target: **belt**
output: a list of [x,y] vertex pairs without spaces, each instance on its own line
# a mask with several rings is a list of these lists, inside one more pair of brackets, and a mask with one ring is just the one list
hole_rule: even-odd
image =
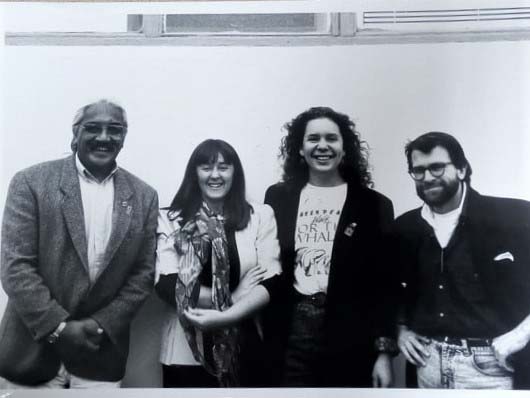
[[302,294],[300,293],[295,289],[294,290],[294,301],[297,303],[303,302],[310,303],[318,307],[322,307],[325,305],[326,299],[326,295],[324,292],[320,292],[315,294],[309,295]]
[[451,345],[461,346],[474,347],[487,347],[491,346],[492,339],[473,338],[459,338],[447,336],[433,336],[432,339],[440,342],[444,342]]

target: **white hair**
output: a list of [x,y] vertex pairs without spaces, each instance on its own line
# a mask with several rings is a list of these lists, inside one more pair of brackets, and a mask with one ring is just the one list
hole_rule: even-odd
[[127,116],[126,112],[123,107],[114,102],[105,99],[101,99],[101,100],[88,104],[80,108],[76,113],[73,120],[72,125],[73,136],[71,144],[71,149],[75,152],[77,148],[76,138],[77,136],[78,130],[84,119],[88,110],[92,107],[97,105],[101,105],[111,107],[117,109],[121,114],[124,125],[126,129],[128,125],[127,120]]

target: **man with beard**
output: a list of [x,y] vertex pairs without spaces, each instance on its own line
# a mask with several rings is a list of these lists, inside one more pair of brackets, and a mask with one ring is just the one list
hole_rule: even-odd
[[424,201],[424,205],[399,217],[395,224],[398,257],[402,278],[401,310],[398,322],[398,346],[409,363],[416,366],[418,386],[424,388],[477,388],[500,389],[527,388],[530,383],[530,349],[526,347],[530,336],[530,203],[521,200],[483,196],[470,187],[472,169],[458,141],[448,133],[429,132],[408,143],[405,149],[410,174],[415,183],[418,196]]
[[116,158],[123,146],[127,131],[126,113],[119,105],[103,100],[81,108],[74,118],[72,148],[75,153],[67,158],[39,164],[21,171],[14,176],[10,185],[3,218],[1,256],[1,276],[3,286],[8,296],[8,302],[0,327],[0,372],[2,388],[118,388],[124,375],[129,343],[129,325],[136,311],[150,292],[153,284],[158,206],[157,194],[152,188],[116,164]]

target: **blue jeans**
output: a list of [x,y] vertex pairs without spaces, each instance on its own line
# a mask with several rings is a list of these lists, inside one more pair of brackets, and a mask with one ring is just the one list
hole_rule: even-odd
[[291,322],[285,359],[285,371],[283,383],[285,387],[317,387],[321,376],[320,371],[322,356],[324,352],[324,319],[325,313],[324,300],[324,296],[318,296],[311,298],[311,296],[307,296],[296,303],[294,307],[292,322]]
[[430,356],[425,358],[426,366],[417,368],[418,384],[419,388],[473,389],[513,389],[513,374],[498,364],[491,347],[469,347],[465,344],[461,346],[433,340],[425,346]]

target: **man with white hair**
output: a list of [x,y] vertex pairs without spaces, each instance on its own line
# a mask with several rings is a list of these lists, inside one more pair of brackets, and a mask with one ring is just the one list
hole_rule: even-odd
[[116,164],[116,159],[123,146],[127,131],[127,118],[123,108],[105,99],[85,106],[76,114],[73,124],[72,157],[38,164],[19,172],[11,180],[4,212],[1,247],[1,281],[9,299],[0,327],[0,376],[4,379],[3,388],[33,387],[56,388],[118,388],[124,375],[128,351],[130,322],[141,304],[150,292],[153,284],[158,200],[155,190]]

